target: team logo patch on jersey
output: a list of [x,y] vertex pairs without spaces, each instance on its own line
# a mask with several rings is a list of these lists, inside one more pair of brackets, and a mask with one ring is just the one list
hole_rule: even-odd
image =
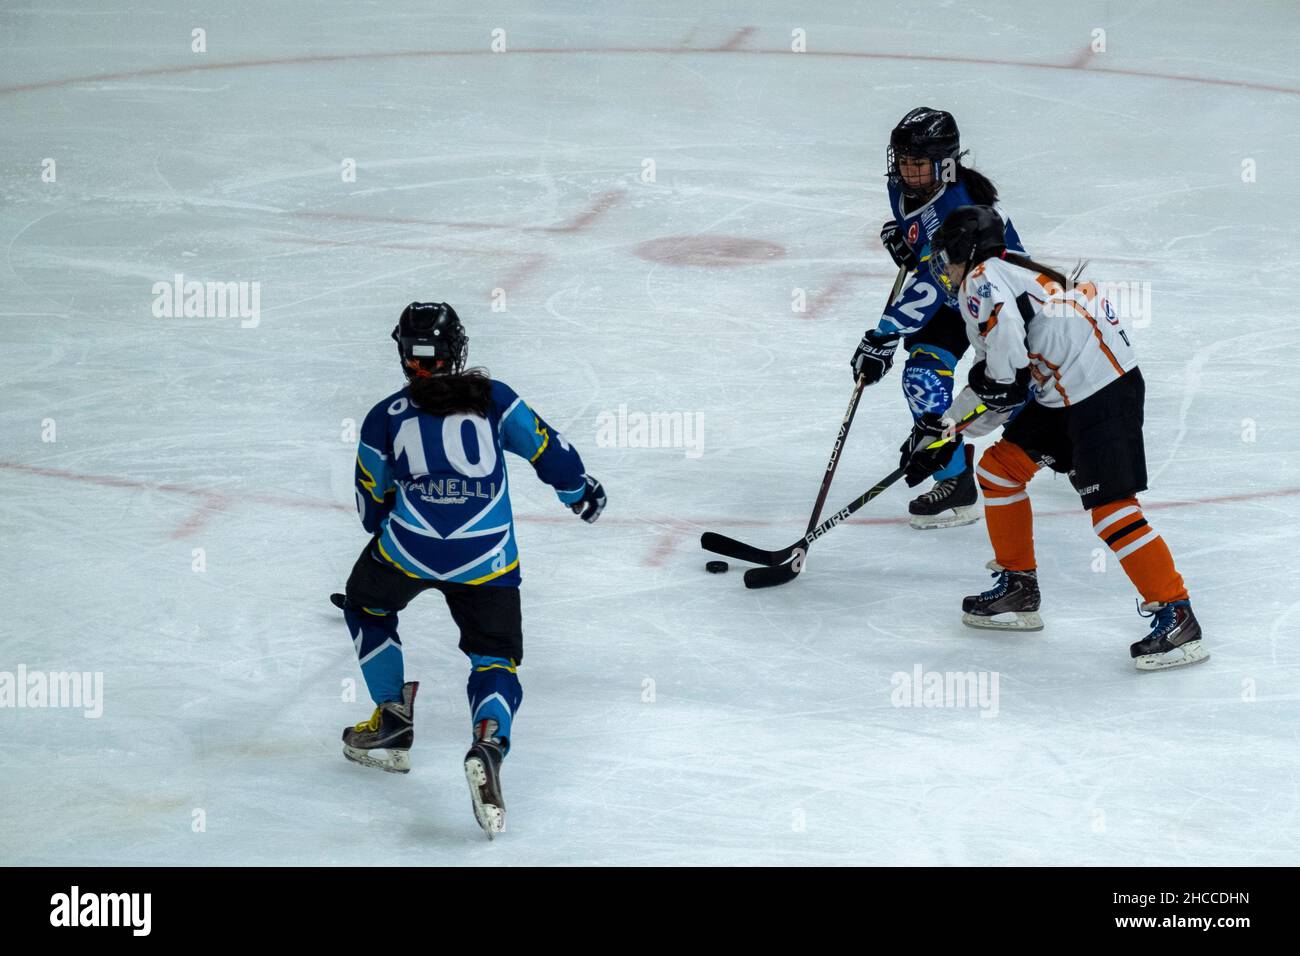
[[970,296],[967,301],[967,307],[970,313],[973,318],[978,318],[980,309],[980,299],[976,296]]
[[914,245],[917,241],[919,233],[919,223],[915,221],[911,223],[908,229],[907,236],[907,241],[909,245]]

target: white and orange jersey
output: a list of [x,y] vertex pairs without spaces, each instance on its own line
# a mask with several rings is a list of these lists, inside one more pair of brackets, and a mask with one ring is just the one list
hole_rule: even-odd
[[986,360],[986,376],[998,382],[1011,382],[1019,369],[1028,367],[1036,383],[1036,400],[1045,406],[1060,407],[1078,404],[1138,365],[1127,331],[1111,302],[1090,282],[1082,282],[1067,291],[1047,276],[1001,259],[990,259],[971,270],[961,286],[961,309],[977,358]]

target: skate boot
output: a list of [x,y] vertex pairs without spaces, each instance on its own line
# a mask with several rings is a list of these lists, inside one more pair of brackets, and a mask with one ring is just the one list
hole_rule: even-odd
[[1209,653],[1203,647],[1201,629],[1187,599],[1168,603],[1153,602],[1141,604],[1139,612],[1143,617],[1151,617],[1151,632],[1148,637],[1131,645],[1130,652],[1136,667],[1141,670],[1155,670],[1196,663],[1208,659]]
[[909,503],[910,523],[913,529],[926,530],[969,525],[979,520],[977,487],[973,466],[973,448],[967,444],[964,449],[966,468],[961,474],[935,482],[931,490],[920,495]]
[[504,754],[500,739],[496,736],[498,725],[495,720],[484,720],[475,726],[475,739],[465,758],[464,767],[469,787],[475,818],[490,840],[505,829],[505,805],[501,790],[500,769]]
[[965,597],[963,601],[963,623],[971,627],[1004,630],[1039,631],[1043,629],[1043,623],[1039,614],[1040,596],[1035,571],[1011,571],[1004,569],[993,560],[985,566],[992,571],[997,582],[993,588],[978,595]]
[[[397,773],[406,773],[410,771],[409,753],[413,740],[413,705],[419,682],[407,682],[401,687],[402,700],[398,702],[386,702],[377,707],[369,720],[343,730],[344,757],[359,764]],[[387,757],[375,756],[372,751],[381,749],[386,751]]]

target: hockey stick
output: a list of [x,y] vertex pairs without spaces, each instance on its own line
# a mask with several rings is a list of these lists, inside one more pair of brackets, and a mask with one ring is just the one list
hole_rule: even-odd
[[[744,579],[747,588],[754,589],[778,586],[792,581],[803,569],[808,549],[815,540],[845,520],[905,475],[906,464],[896,469],[859,497],[816,527],[809,530],[801,540],[778,552],[761,552],[768,567],[751,568],[745,572]],[[927,445],[925,450],[936,448],[950,441],[987,412],[987,407],[981,403],[941,438]]]
[[[833,447],[806,530],[810,533],[817,525],[839,462],[839,456],[856,412],[865,384],[863,377],[859,375]],[[705,532],[701,538],[701,545],[703,549],[737,559],[759,564],[782,563],[769,561],[765,556],[773,554],[732,538],[712,532]],[[905,267],[900,266],[886,305],[891,305],[901,289],[908,271]]]
[[[839,455],[851,425],[864,388],[864,380],[861,376],[857,379],[850,402],[841,423],[835,443],[821,483],[817,498],[806,530],[810,531],[816,527],[838,465]],[[765,555],[772,554],[732,538],[713,532],[704,532],[701,537],[701,545],[703,549],[737,559],[754,563],[769,563]]]

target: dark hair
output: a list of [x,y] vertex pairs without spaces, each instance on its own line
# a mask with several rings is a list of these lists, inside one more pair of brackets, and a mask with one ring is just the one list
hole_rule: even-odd
[[1061,286],[1062,291],[1069,290],[1076,285],[1087,262],[1078,263],[1068,278],[1061,272],[1053,267],[1041,263],[1023,254],[1010,251],[1002,253],[1002,260],[1042,274]]
[[471,368],[462,372],[413,377],[409,383],[411,401],[420,411],[439,416],[445,416],[460,413],[479,415],[486,417],[491,409],[491,377],[484,368]]
[[960,163],[960,160],[957,164],[957,178],[965,187],[973,205],[979,205],[992,206],[998,202],[998,192],[994,184],[985,176],[981,173]]

